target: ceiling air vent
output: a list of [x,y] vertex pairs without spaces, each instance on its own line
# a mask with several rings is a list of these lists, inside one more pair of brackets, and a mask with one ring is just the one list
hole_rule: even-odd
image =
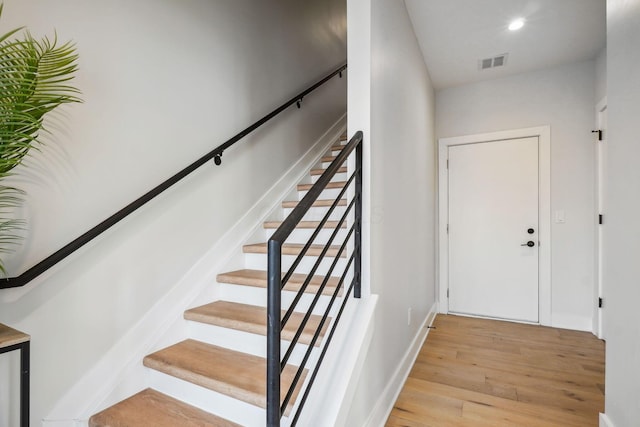
[[506,53],[490,58],[482,59],[478,61],[479,70],[484,70],[497,67],[501,67],[506,65],[507,58],[508,54]]

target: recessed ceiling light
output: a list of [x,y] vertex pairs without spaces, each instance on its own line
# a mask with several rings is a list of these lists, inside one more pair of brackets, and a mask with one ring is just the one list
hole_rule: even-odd
[[524,19],[520,18],[518,19],[516,19],[511,22],[508,27],[509,30],[514,31],[521,29],[524,25],[525,22]]

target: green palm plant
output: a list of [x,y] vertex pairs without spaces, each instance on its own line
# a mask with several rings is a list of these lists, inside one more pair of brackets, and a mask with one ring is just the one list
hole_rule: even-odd
[[[70,85],[77,69],[78,56],[74,45],[68,42],[58,46],[57,35],[52,40],[48,38],[36,39],[26,29],[19,38],[11,39],[15,35],[24,30],[24,26],[0,35],[0,255],[10,253],[21,240],[19,232],[24,226],[23,220],[13,218],[13,211],[21,205],[23,192],[17,188],[3,184],[6,178],[12,174],[12,170],[21,163],[30,150],[40,145],[40,134],[47,131],[44,126],[45,115],[63,104],[81,102],[78,89]],[[2,259],[0,259],[0,272],[6,274]],[[0,17],[4,5],[0,3]]]

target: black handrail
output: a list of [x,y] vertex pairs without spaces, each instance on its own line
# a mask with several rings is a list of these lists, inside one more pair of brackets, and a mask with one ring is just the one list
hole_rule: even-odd
[[[329,322],[328,315],[353,263],[353,280],[344,295],[344,300],[334,321],[321,353],[292,420],[291,426],[295,426],[326,351],[336,329],[340,317],[352,291],[358,299],[361,293],[361,241],[362,207],[362,149],[363,133],[359,130],[344,147],[316,182],[274,233],[268,241],[267,304],[267,370],[266,423],[268,427],[278,427],[297,386],[302,379],[306,364],[325,324]],[[284,276],[282,272],[282,246],[287,239],[354,150],[355,150],[355,169],[305,245],[289,270]],[[313,309],[325,288],[339,259],[343,254],[352,235],[354,236],[354,247],[326,309],[292,381],[281,402],[281,374],[311,315]],[[355,194],[318,257],[286,313],[282,317],[281,292],[287,281],[338,204],[351,182],[355,182]],[[303,294],[352,208],[355,208],[353,224],[336,253],[331,255],[334,259],[296,331],[283,358],[281,354],[281,333],[295,306]]]
[[304,97],[337,75],[342,79],[342,73],[347,67],[346,63],[304,91],[295,96],[262,118],[177,173],[160,184],[66,245],[16,277],[0,279],[0,289],[20,287],[25,285],[64,259],[107,230],[181,180],[211,160],[217,165],[221,165],[221,158],[224,151],[295,103],[299,109]]

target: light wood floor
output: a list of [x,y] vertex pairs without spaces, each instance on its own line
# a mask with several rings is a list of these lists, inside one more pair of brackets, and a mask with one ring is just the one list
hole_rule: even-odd
[[386,424],[392,427],[445,426],[572,426],[581,427],[598,425],[598,413],[604,411],[604,342],[589,333],[513,323],[448,315],[438,315],[423,347]]

